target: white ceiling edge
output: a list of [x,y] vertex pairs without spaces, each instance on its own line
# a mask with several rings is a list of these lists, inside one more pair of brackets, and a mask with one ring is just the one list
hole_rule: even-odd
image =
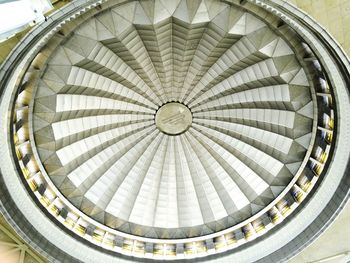
[[22,0],[18,1],[8,1],[0,4],[0,42],[4,41],[11,37],[18,32],[22,31],[29,25],[33,25],[40,22],[45,20],[44,14],[53,9],[52,3],[48,0]]

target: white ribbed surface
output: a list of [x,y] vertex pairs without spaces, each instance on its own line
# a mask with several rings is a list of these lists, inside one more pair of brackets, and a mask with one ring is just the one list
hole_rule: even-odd
[[[125,232],[150,237],[184,237],[210,233],[229,227],[249,217],[269,204],[284,188],[294,175],[295,170],[289,170],[287,164],[299,164],[303,159],[309,141],[298,144],[297,139],[312,132],[312,115],[307,104],[311,101],[309,83],[291,48],[262,22],[250,14],[216,1],[156,1],[152,2],[134,2],[113,8],[84,23],[53,55],[39,85],[34,104],[34,130],[38,151],[47,172],[58,189],[80,210],[100,222]],[[186,104],[193,114],[192,126],[184,134],[169,137],[156,128],[154,116],[160,106],[173,100]]]

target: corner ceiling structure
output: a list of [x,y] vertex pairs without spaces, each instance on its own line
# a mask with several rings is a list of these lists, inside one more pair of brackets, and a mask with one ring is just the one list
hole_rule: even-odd
[[12,263],[46,263],[45,259],[42,258],[24,242],[18,238],[18,236],[14,230],[9,227],[5,219],[0,215],[0,258],[1,262]]
[[346,171],[349,159],[350,142],[348,133],[350,108],[347,84],[350,78],[348,58],[333,39],[321,31],[321,27],[300,11],[283,1],[156,0],[124,1],[75,1],[55,13],[32,31],[16,48],[1,68],[1,126],[5,132],[1,137],[1,194],[1,211],[13,227],[36,249],[53,262],[143,262],[147,260],[181,260],[215,262],[279,262],[290,258],[320,234],[335,218],[348,198],[350,181]]

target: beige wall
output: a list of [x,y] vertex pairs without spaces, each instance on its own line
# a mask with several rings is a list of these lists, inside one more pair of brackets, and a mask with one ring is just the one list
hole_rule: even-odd
[[[5,60],[7,56],[16,45],[21,39],[31,28],[28,26],[29,27],[25,30],[16,34],[15,36],[5,41],[0,43],[0,64]],[[51,0],[52,3],[54,8],[53,10],[45,14],[48,15],[58,9],[70,2],[72,0]]]
[[[340,263],[343,257],[342,253],[350,251],[350,202],[348,204],[338,218],[326,232],[307,248],[289,262],[290,263],[311,263],[322,262],[319,260],[324,259],[323,263]],[[350,56],[350,0],[289,0],[309,14],[330,32],[336,39],[348,54]],[[332,259],[325,259],[332,256],[337,256]]]
[[48,261],[42,257],[37,253],[33,250],[28,247],[22,239],[18,237],[16,233],[7,223],[0,213],[0,262],[3,263],[45,263]]
[[309,14],[329,31],[337,40],[347,52],[350,55],[350,0],[289,0],[294,4]]

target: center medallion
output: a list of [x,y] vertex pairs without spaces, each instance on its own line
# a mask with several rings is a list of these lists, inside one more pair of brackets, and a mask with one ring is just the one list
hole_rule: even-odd
[[170,135],[178,135],[183,133],[188,130],[192,123],[192,114],[188,107],[180,103],[175,102],[171,102],[163,105],[159,109],[156,114],[155,118],[155,122],[158,129],[164,133]]

